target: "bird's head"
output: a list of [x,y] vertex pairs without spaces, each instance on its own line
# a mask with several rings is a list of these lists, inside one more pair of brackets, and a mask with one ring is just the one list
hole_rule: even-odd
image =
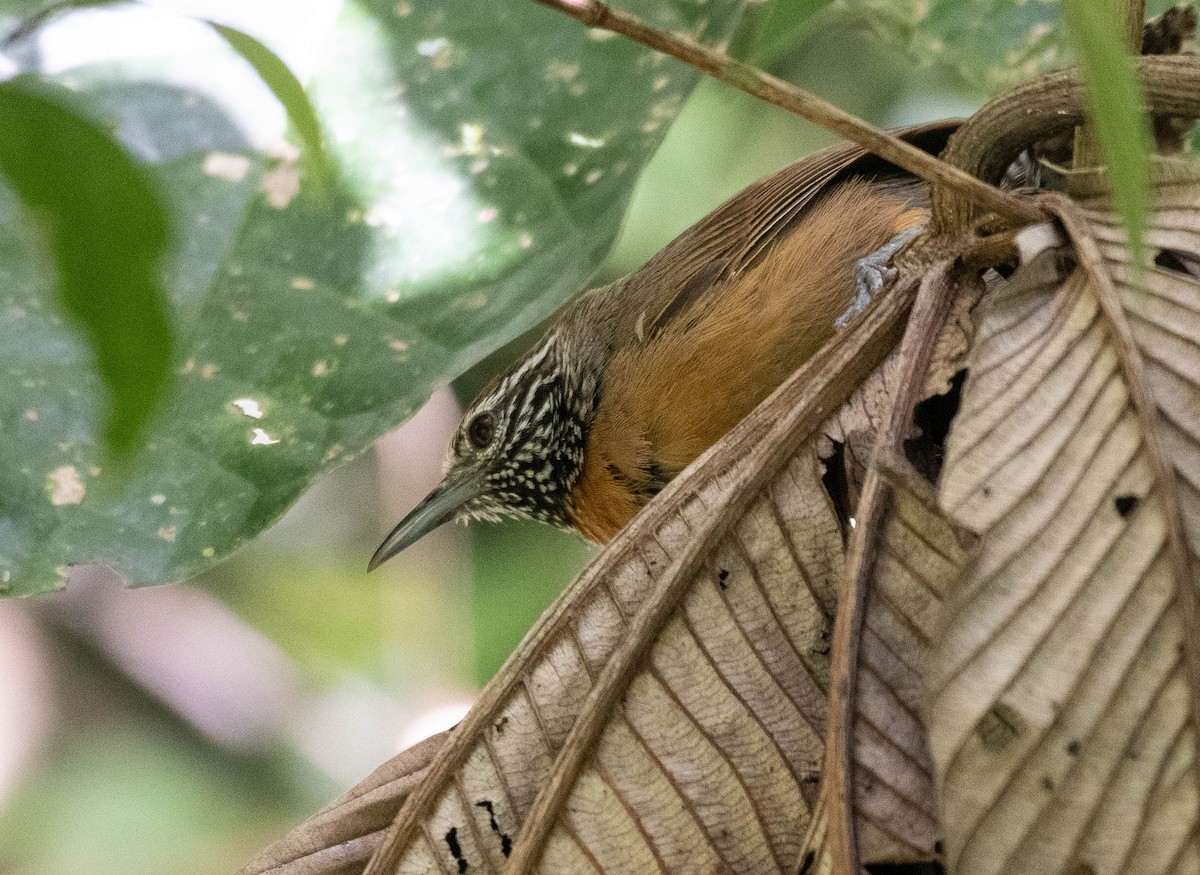
[[469,407],[453,439],[443,480],[388,535],[369,562],[371,570],[450,519],[497,520],[506,517],[523,517],[569,528],[568,497],[582,470],[588,429],[597,398],[600,381],[581,368],[578,359],[553,330],[542,342],[504,374],[491,381]]

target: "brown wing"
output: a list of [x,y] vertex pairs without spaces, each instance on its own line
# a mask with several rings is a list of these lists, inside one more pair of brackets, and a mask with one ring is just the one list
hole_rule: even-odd
[[[833,183],[852,177],[905,177],[904,172],[853,145],[844,144],[820,151],[748,187],[687,230],[627,279],[621,293],[626,301],[643,303],[634,310],[640,315],[639,340],[655,335],[720,282],[736,276],[755,265],[769,248],[786,237],[808,210]],[[896,134],[925,150],[937,153],[960,123],[954,120],[900,130]]]

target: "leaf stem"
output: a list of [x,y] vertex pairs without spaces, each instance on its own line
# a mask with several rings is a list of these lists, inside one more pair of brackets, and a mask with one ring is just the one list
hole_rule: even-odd
[[861,146],[865,149],[933,184],[953,189],[1007,220],[1020,224],[1041,221],[1045,218],[1033,205],[993,186],[892,136],[812,93],[689,39],[672,35],[644,23],[634,16],[611,8],[598,0],[534,0],[539,3],[568,15],[589,27],[608,30],[677,59],[719,80],[799,116]]

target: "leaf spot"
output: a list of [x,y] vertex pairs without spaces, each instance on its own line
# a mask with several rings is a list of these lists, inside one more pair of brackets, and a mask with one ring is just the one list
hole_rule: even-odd
[[250,167],[250,159],[246,156],[220,152],[211,152],[206,155],[202,166],[203,172],[210,176],[232,182],[241,182],[245,177]]
[[468,870],[469,865],[462,853],[462,850],[457,837],[457,827],[451,827],[445,835],[445,841],[452,856],[457,863],[458,873],[464,873]]
[[157,531],[158,537],[169,542],[175,542],[177,535],[177,526],[161,526]]
[[1122,518],[1128,518],[1141,500],[1135,495],[1128,494],[1126,495],[1117,496],[1114,500],[1115,509]]
[[595,149],[603,147],[606,141],[602,138],[597,138],[589,137],[581,133],[572,131],[567,135],[567,139],[571,144],[582,147]]
[[291,288],[295,290],[305,291],[309,291],[315,288],[315,281],[310,278],[302,276],[295,276],[290,283]]
[[260,419],[264,415],[261,407],[257,401],[251,398],[240,398],[230,402],[236,407],[245,415],[254,419]]
[[272,445],[280,443],[279,439],[273,437],[263,429],[259,428],[254,428],[250,445]]
[[486,810],[489,815],[489,822],[491,830],[499,837],[501,844],[501,850],[503,855],[506,859],[510,857],[512,848],[512,842],[511,837],[500,829],[496,817],[494,804],[489,800],[480,800],[476,805]]
[[81,479],[78,470],[72,465],[64,465],[51,472],[47,478],[47,488],[50,494],[51,505],[59,506],[80,504],[86,492],[86,488]]
[[998,703],[981,718],[976,730],[984,746],[991,751],[999,751],[1005,748],[1019,735],[1024,731],[1024,722],[1016,711],[1010,706],[1004,703]]
[[449,47],[449,41],[445,38],[434,38],[421,41],[417,44],[416,49],[417,53],[423,57],[433,57],[443,50]]
[[283,209],[287,207],[299,191],[300,185],[300,173],[297,166],[282,165],[262,173],[260,189],[266,196],[268,203],[276,209]]
[[557,59],[553,59],[548,64],[545,71],[545,77],[546,81],[551,81],[568,82],[575,78],[580,71],[580,65],[576,63],[570,63]]
[[417,53],[421,56],[430,59],[432,68],[439,71],[449,68],[451,61],[451,45],[449,40],[443,37],[421,40],[416,47]]

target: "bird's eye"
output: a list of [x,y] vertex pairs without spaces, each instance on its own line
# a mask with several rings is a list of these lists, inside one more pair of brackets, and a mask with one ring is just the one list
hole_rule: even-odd
[[487,448],[491,443],[494,437],[495,430],[494,417],[489,413],[480,413],[471,419],[466,432],[471,442],[476,448],[481,450]]

